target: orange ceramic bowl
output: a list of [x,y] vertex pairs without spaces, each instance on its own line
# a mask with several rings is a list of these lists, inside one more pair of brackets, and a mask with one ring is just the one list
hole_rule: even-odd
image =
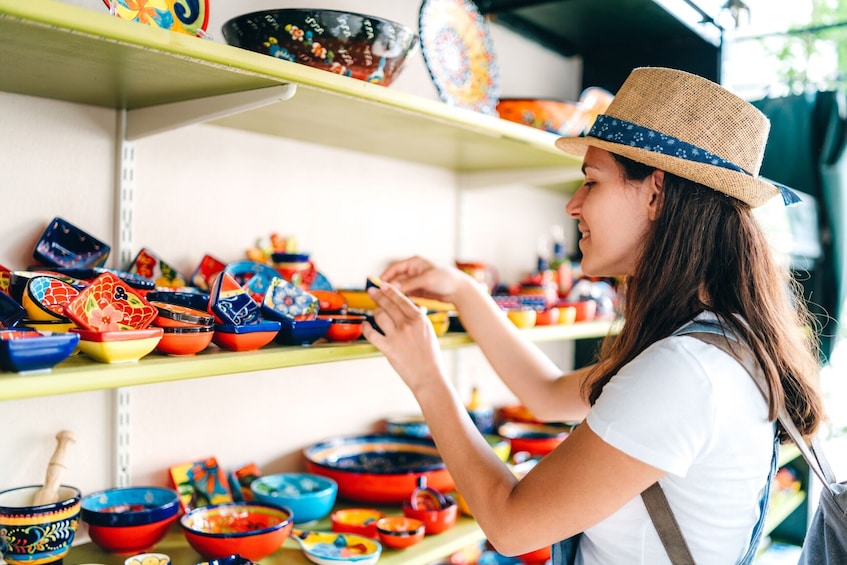
[[309,290],[308,292],[319,300],[319,312],[323,314],[334,313],[343,313],[347,307],[347,302],[343,295],[335,291],[323,290],[319,290]]
[[520,452],[527,452],[532,456],[542,456],[548,454],[566,438],[572,429],[572,425],[562,424],[544,424],[525,422],[506,422],[498,428],[498,434],[510,441],[512,454]]
[[367,319],[365,315],[344,314],[337,314],[339,315],[318,316],[318,319],[331,319],[332,323],[324,336],[329,340],[337,342],[349,342],[355,340],[362,336],[363,324]]
[[214,317],[207,312],[180,305],[157,301],[150,301],[151,304],[157,308],[158,312],[153,324],[160,327],[169,328],[209,326],[214,323]]
[[281,322],[267,320],[257,323],[244,325],[222,324],[215,324],[212,341],[221,348],[232,351],[245,351],[256,350],[272,342],[279,332],[281,327]]
[[214,334],[214,326],[196,326],[194,327],[162,327],[163,334],[156,348],[158,352],[170,355],[193,355],[206,349],[212,341]]
[[413,508],[408,501],[404,502],[403,507],[403,512],[404,516],[422,521],[425,527],[425,533],[428,535],[438,534],[449,529],[455,525],[458,515],[458,506],[452,498],[448,498],[448,504],[442,508],[434,509]]
[[506,311],[507,316],[515,326],[522,329],[531,328],[536,325],[537,317],[537,311],[532,308],[517,308],[515,309],[510,309]]
[[235,502],[196,508],[181,517],[180,524],[186,539],[191,547],[207,559],[222,559],[234,554],[238,554],[252,561],[259,561],[276,551],[289,536],[293,527],[292,512],[287,508],[256,502]]
[[583,131],[586,121],[585,111],[581,105],[575,102],[550,99],[526,98],[504,98],[499,101],[496,108],[500,118],[519,123],[561,135],[568,136],[577,136]]
[[575,308],[574,322],[591,321],[595,319],[597,304],[596,300],[581,300],[583,301],[563,302],[559,302],[556,306],[560,308],[565,307],[570,307]]
[[383,512],[373,508],[347,508],[337,510],[331,514],[332,531],[339,533],[350,533],[372,538],[378,538],[376,523],[384,516]]
[[380,540],[385,546],[396,549],[401,549],[409,547],[419,542],[424,538],[426,531],[425,524],[420,520],[403,516],[387,516],[377,521],[377,532]]
[[553,325],[557,324],[559,319],[560,313],[559,309],[555,308],[550,308],[537,312],[536,319],[536,326]]

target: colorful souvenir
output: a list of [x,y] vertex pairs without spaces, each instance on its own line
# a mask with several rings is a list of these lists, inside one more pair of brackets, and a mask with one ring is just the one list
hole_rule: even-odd
[[[312,320],[317,317],[319,308],[319,301],[316,297],[297,286],[280,277],[275,277],[271,282],[262,302],[262,312],[270,311],[294,320]],[[276,318],[271,313],[271,317]]]
[[174,487],[180,495],[180,503],[184,512],[188,512],[196,508],[212,505],[228,503],[233,501],[224,472],[214,456],[173,466],[169,469],[171,481]]
[[209,255],[205,255],[191,277],[191,284],[200,290],[206,292],[210,290],[214,277],[225,269],[226,264]]
[[33,254],[34,259],[47,266],[88,268],[102,266],[106,261],[110,252],[110,247],[64,219],[56,217],[50,223],[37,242]]
[[148,279],[153,280],[157,288],[161,288],[180,289],[187,286],[187,281],[176,269],[146,248],[142,248],[133,261],[129,268],[129,272],[137,274]]
[[158,310],[120,278],[108,271],[95,278],[91,283],[69,302],[65,309],[65,315],[82,328],[95,331],[138,330],[147,328],[158,315]]
[[189,35],[204,37],[209,21],[209,0],[103,0],[104,4],[109,8],[111,13],[121,18]]
[[217,322],[239,326],[252,324],[260,321],[260,307],[232,275],[224,271],[217,275],[213,283],[208,311],[215,316]]

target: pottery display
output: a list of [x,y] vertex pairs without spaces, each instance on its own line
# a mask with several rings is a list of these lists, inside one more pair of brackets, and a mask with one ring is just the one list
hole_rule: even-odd
[[134,289],[117,276],[109,272],[105,272],[96,278],[65,306],[65,315],[81,328],[96,331],[141,330],[150,326],[158,314],[158,310]]
[[69,552],[79,524],[81,493],[79,489],[71,486],[61,485],[58,490],[59,501],[45,504],[33,505],[33,497],[41,488],[41,484],[10,489],[0,492],[0,553],[8,565],[28,565],[60,562]]

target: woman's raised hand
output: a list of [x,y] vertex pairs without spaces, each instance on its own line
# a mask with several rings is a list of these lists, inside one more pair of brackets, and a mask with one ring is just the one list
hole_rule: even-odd
[[472,278],[455,267],[449,266],[439,266],[430,261],[418,256],[394,262],[388,266],[379,278],[392,284],[405,294],[438,300],[455,304],[461,290],[477,286]]

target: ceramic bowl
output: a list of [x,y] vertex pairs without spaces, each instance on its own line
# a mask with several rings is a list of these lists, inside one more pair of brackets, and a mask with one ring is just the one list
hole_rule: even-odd
[[347,303],[348,309],[359,311],[366,311],[376,309],[376,304],[364,289],[340,289],[337,291],[344,298]]
[[325,336],[332,322],[328,319],[300,320],[295,320],[284,318],[280,320],[281,328],[275,339],[276,342],[285,345],[309,345],[321,338]]
[[308,447],[304,451],[307,471],[331,478],[337,482],[339,496],[353,500],[377,504],[382,503],[399,504],[412,493],[417,486],[420,477],[425,477],[428,485],[442,493],[453,490],[455,485],[432,440],[424,438],[406,438],[375,434],[334,438]]
[[278,320],[285,318],[295,320],[312,320],[317,317],[319,309],[319,301],[315,296],[281,277],[275,277],[271,282],[261,304],[261,311],[264,316],[271,319]]
[[203,292],[192,292],[187,289],[179,291],[164,291],[156,290],[146,293],[145,298],[150,302],[162,302],[186,307],[204,312],[208,312],[208,308],[210,299],[210,294]]
[[0,370],[12,372],[25,373],[47,371],[70,356],[78,346],[79,336],[67,333],[43,334],[33,329],[25,328],[18,329],[0,329]]
[[533,456],[542,456],[548,454],[565,439],[573,428],[571,424],[556,424],[550,423],[546,424],[526,422],[507,422],[500,425],[498,429],[498,434],[510,442],[512,455],[519,452],[526,452]]
[[84,497],[81,502],[81,518],[88,526],[88,532],[92,542],[108,552],[127,555],[150,551],[167,533],[172,523],[177,520],[180,509],[178,493],[173,489],[151,486],[112,488],[90,494]]
[[346,508],[337,510],[331,514],[332,531],[340,533],[350,533],[372,538],[378,538],[376,526],[377,521],[384,517],[384,513],[378,509],[372,508]]
[[67,333],[72,328],[78,327],[73,322],[67,319],[63,320],[47,321],[38,321],[23,319],[16,327],[22,328],[23,327],[36,330],[40,332],[49,333]]
[[425,533],[428,535],[438,534],[447,530],[454,526],[458,517],[458,505],[452,497],[446,496],[447,503],[443,506],[439,508],[413,508],[408,500],[403,502],[403,512],[404,516],[421,521],[425,527]]
[[0,552],[8,565],[28,565],[59,562],[68,554],[75,536],[79,521],[81,494],[80,490],[74,487],[62,485],[58,489],[59,502],[35,506],[31,505],[35,494],[42,486],[36,485],[3,490],[0,495]]
[[226,264],[206,253],[192,273],[190,281],[193,287],[203,292],[208,292],[211,288],[213,279],[226,268]]
[[214,317],[204,310],[199,310],[189,307],[171,303],[151,300],[147,300],[157,309],[158,313],[152,324],[164,328],[188,328],[207,327],[214,324]]
[[426,531],[425,525],[421,520],[404,516],[387,516],[377,521],[377,530],[379,539],[383,545],[396,549],[403,549],[412,546],[419,542],[424,538]]
[[[192,2],[176,2],[164,0],[148,0],[144,3],[116,2],[116,17],[188,35],[203,37],[209,21],[210,0],[196,0]],[[110,0],[103,0],[106,7],[110,7]]]
[[272,505],[256,502],[235,502],[196,508],[183,515],[180,519],[180,526],[190,546],[206,559],[220,559],[237,554],[254,561],[259,561],[277,550],[289,536],[293,526],[292,511]]
[[23,297],[22,303],[29,319],[39,321],[68,321],[64,311],[66,305],[80,293],[79,289],[64,281],[54,277],[46,276],[34,276],[28,280]]
[[336,315],[323,316],[319,315],[317,319],[329,320],[331,323],[327,331],[326,336],[330,341],[337,342],[351,342],[361,337],[363,329],[363,324],[367,319],[365,315],[347,314],[338,314]]
[[258,501],[288,508],[293,512],[293,519],[296,526],[321,519],[329,514],[336,499],[339,487],[335,481],[325,476],[309,473],[277,473],[262,476],[256,479],[251,483],[250,488],[254,498]]
[[153,351],[163,336],[163,329],[154,327],[141,330],[95,331],[73,328],[68,332],[78,334],[80,338],[78,346],[81,352],[97,361],[105,363],[120,363],[135,362]]
[[393,436],[409,437],[428,438],[432,437],[428,426],[422,415],[416,414],[414,415],[404,415],[390,416],[386,418],[385,423],[386,433]]
[[496,107],[500,118],[530,126],[563,136],[577,136],[583,131],[587,118],[585,110],[579,103],[568,101],[552,99],[526,98],[501,98]]
[[237,554],[235,554],[227,557],[199,562],[195,565],[259,565],[259,564],[247,558]]
[[569,307],[574,309],[573,320],[575,322],[591,321],[595,319],[595,315],[597,310],[597,302],[590,299],[589,300],[571,301],[562,301],[555,305],[559,308],[565,308]]
[[570,325],[576,322],[577,314],[577,307],[564,304],[558,304],[554,307],[559,313],[558,319],[557,323],[561,325]]
[[223,36],[228,44],[343,75],[370,82],[388,86],[400,72],[408,56],[416,50],[417,36],[412,28],[386,19],[362,14],[329,10],[296,8],[254,12],[238,16],[224,23],[222,29]]
[[178,270],[147,248],[142,248],[138,253],[128,268],[128,272],[133,274],[153,281],[156,288],[171,289],[181,289],[187,287],[189,281]]
[[152,324],[158,314],[158,310],[152,305],[137,291],[128,285],[116,275],[110,272],[104,272],[96,278],[65,306],[65,315],[79,327],[84,329],[105,332],[120,330],[143,330]]
[[337,291],[323,290],[315,289],[317,290],[309,290],[309,293],[319,300],[319,314],[341,314],[346,312],[347,307],[347,303],[343,295]]
[[272,280],[281,276],[274,268],[269,265],[255,261],[242,260],[229,263],[224,267],[223,271],[231,275],[252,298],[257,304],[261,304],[267,291],[270,287]]
[[378,562],[382,552],[382,544],[374,539],[355,534],[330,532],[295,530],[292,533],[291,539],[298,543],[306,556],[307,560],[318,565],[373,565]]
[[193,355],[206,349],[212,342],[214,335],[214,326],[197,326],[193,327],[166,327],[162,328],[163,334],[160,340],[156,346],[156,351],[163,354],[170,355]]
[[244,325],[222,324],[215,324],[212,340],[218,347],[231,351],[250,351],[259,349],[272,342],[279,333],[281,326],[280,322],[269,320],[263,320],[255,323]]
[[558,324],[560,314],[560,310],[554,307],[552,308],[546,308],[537,312],[536,319],[536,325],[539,326],[554,325]]
[[28,314],[22,305],[5,292],[0,289],[0,327],[5,328],[12,328]]
[[436,336],[440,337],[444,335],[448,332],[450,325],[450,316],[448,312],[444,311],[440,311],[436,312],[431,312],[427,314],[427,317],[431,323],[435,332]]
[[208,308],[208,312],[214,316],[217,323],[239,326],[252,324],[260,320],[260,307],[247,291],[243,289],[233,276],[225,271],[217,275],[213,281]]
[[527,307],[511,309],[506,311],[508,319],[517,327],[522,329],[533,328],[536,324],[537,316],[537,312],[535,309]]
[[110,252],[109,246],[61,217],[55,217],[50,223],[37,241],[33,254],[34,259],[44,265],[59,267],[99,267],[105,264]]
[[123,565],[172,565],[171,557],[168,554],[151,552],[146,552],[144,553],[139,553],[127,558],[123,561]]

